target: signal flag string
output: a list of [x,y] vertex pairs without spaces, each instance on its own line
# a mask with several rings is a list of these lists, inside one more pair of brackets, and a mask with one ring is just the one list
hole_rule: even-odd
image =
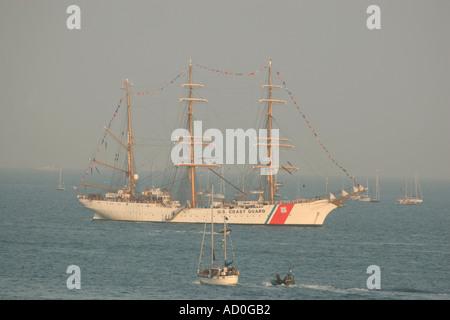
[[179,78],[185,71],[186,70],[182,70],[178,75],[165,85],[159,88],[152,91],[135,92],[134,91],[133,96],[142,96],[151,94],[155,94],[174,84],[175,81],[179,79]]
[[251,77],[256,75],[260,72],[263,71],[269,67],[267,66],[265,66],[261,68],[259,68],[255,71],[251,73],[243,73],[231,72],[215,69],[197,64],[195,65],[199,67],[203,70],[206,70],[218,73],[220,73],[223,75],[245,76]]
[[[95,160],[96,156],[100,153],[102,145],[104,144],[106,150],[107,144],[105,140],[105,138],[107,133],[106,130],[101,141],[94,155],[90,161],[88,169],[86,170],[84,175],[82,176],[81,181],[83,181],[86,177],[86,175],[93,172],[92,169],[92,165]],[[117,114],[119,110],[124,99],[123,96],[120,100],[118,105],[107,127],[109,129],[110,129],[113,121],[117,116]],[[98,168],[95,168],[97,172],[99,172]]]
[[311,123],[307,118],[292,94],[287,87],[286,82],[281,79],[280,74],[278,71],[276,73],[279,80],[282,83],[285,90],[300,113],[313,134],[317,140],[319,144],[327,154],[329,159],[348,176],[353,182],[359,186],[360,186],[360,184],[356,182],[356,180],[351,176],[350,175],[345,168],[341,165],[333,158],[328,149],[320,140],[315,129],[312,127]]

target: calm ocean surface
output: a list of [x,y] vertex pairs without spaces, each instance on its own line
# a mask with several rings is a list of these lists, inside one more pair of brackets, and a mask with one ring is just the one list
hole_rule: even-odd
[[[392,299],[449,300],[450,293],[450,180],[420,180],[425,202],[414,206],[398,205],[395,200],[404,184],[402,180],[380,178],[382,202],[378,203],[349,201],[347,206],[336,210],[326,218],[323,228],[291,227],[232,226],[233,244],[237,267],[241,273],[238,287],[219,287],[200,284],[195,276],[204,225],[92,221],[93,213],[79,204],[72,186],[79,182],[81,172],[62,172],[67,190],[63,192],[56,190],[59,171],[0,169],[0,299],[147,299],[170,300],[186,299],[255,300],[348,299]],[[276,273],[284,274],[290,267],[294,272],[296,283],[293,287],[273,286],[269,283]],[[81,273],[81,289],[68,289],[66,283],[70,274],[65,272],[70,264],[79,266]],[[366,269],[373,264],[380,267],[381,289],[368,289],[366,283],[369,276]]]

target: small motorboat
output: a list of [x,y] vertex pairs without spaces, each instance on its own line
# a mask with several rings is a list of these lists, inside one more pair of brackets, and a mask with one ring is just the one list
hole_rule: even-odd
[[271,280],[272,285],[286,285],[286,286],[295,284],[294,277],[291,269],[289,271],[284,278],[285,279],[281,279],[280,275],[277,272],[276,277],[276,279],[275,280]]

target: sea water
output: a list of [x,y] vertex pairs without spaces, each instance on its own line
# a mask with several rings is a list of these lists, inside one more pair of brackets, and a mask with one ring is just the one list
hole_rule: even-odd
[[[450,180],[420,180],[425,202],[415,205],[400,205],[395,202],[404,183],[401,179],[380,179],[382,200],[378,203],[347,201],[347,206],[332,211],[322,227],[249,226],[231,225],[236,268],[240,271],[239,286],[223,287],[200,284],[196,274],[203,229],[203,224],[141,223],[92,220],[93,213],[78,203],[73,185],[78,185],[80,172],[63,172],[66,191],[56,191],[60,172],[26,169],[0,169],[0,299],[78,299],[227,300],[378,299],[397,299],[446,300],[450,298]],[[283,277],[289,270],[293,271],[296,283],[292,286],[273,286],[270,281],[278,273]],[[375,274],[368,270],[369,266],[379,266],[377,277],[379,289],[367,285]],[[71,287],[74,274],[68,267],[73,265],[79,267],[79,289]],[[291,188],[295,194],[297,190],[296,185]]]

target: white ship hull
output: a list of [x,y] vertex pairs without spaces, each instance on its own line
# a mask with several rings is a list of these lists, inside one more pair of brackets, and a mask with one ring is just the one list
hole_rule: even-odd
[[[225,215],[229,224],[268,225],[290,225],[313,226],[321,226],[329,213],[338,206],[325,199],[312,201],[286,204],[263,205],[249,208],[243,207],[226,208],[224,207],[213,209],[214,221],[221,221]],[[95,212],[93,219],[98,220],[111,220],[145,222],[197,223],[204,223],[207,219],[211,220],[211,208],[188,208],[166,207],[160,204],[150,203],[143,203],[119,201],[107,200],[93,200],[80,197],[79,200],[81,204]]]

